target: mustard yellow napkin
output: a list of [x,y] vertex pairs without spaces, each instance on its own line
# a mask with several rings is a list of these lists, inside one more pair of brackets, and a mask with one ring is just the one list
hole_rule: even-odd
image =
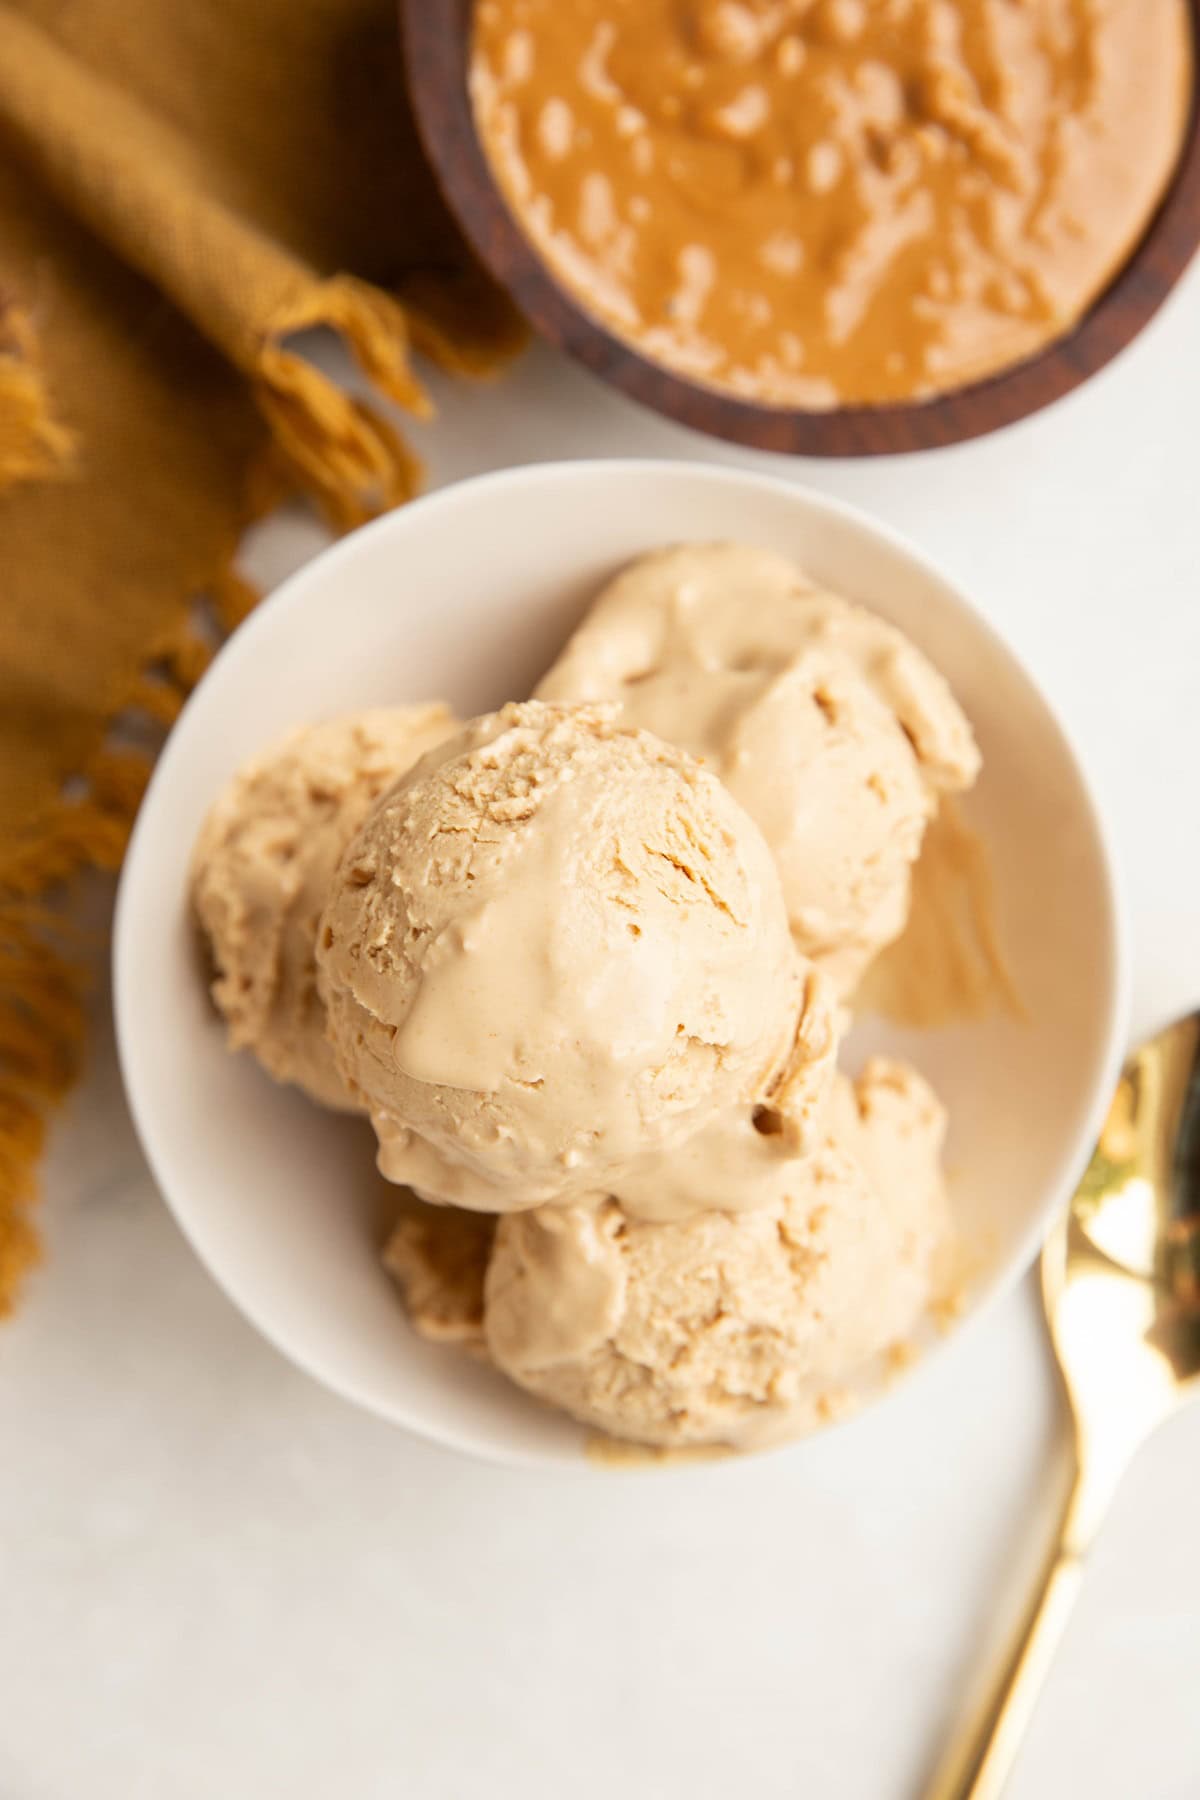
[[136,712],[169,723],[208,656],[189,619],[198,595],[231,630],[256,598],[232,571],[232,556],[246,522],[287,492],[306,492],[343,528],[409,497],[420,479],[415,457],[377,408],[345,395],[292,351],[289,336],[315,324],[338,330],[377,390],[416,416],[429,409],[409,356],[415,347],[458,374],[486,374],[518,346],[521,334],[509,306],[470,268],[423,167],[407,112],[391,0],[0,0],[0,1311],[10,1304],[37,1245],[30,1212],[45,1118],[74,1075],[82,1045],[81,980],[50,893],[86,866],[116,867],[148,772],[147,754],[113,740],[113,723]]

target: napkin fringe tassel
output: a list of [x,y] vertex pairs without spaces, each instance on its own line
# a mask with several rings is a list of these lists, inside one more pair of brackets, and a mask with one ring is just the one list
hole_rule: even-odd
[[0,491],[21,482],[59,478],[70,472],[75,452],[75,435],[55,417],[37,348],[36,335],[27,312],[0,292]]
[[[162,641],[130,686],[99,747],[25,841],[0,863],[0,1317],[13,1309],[27,1273],[40,1259],[40,1239],[33,1215],[39,1198],[37,1172],[51,1116],[79,1075],[87,1033],[87,933],[72,923],[65,902],[86,870],[118,870],[154,761],[153,749],[120,740],[122,722],[137,722],[140,738],[162,738],[214,654],[190,611]],[[235,629],[260,596],[233,565],[237,538],[204,593],[216,639]],[[245,526],[286,496],[269,457],[252,472]]]
[[[25,1276],[41,1255],[33,1213],[38,1196],[36,1174],[50,1116],[72,1086],[82,1064],[87,1024],[87,983],[79,933],[70,926],[63,901],[85,869],[117,870],[154,760],[146,735],[162,737],[211,658],[213,647],[186,612],[174,630],[155,648],[115,712],[98,749],[21,844],[0,859],[0,1316],[12,1309]],[[247,372],[271,437],[248,473],[245,513],[207,587],[209,641],[234,630],[259,598],[234,565],[243,529],[298,492],[312,501],[336,530],[345,530],[412,497],[421,482],[421,462],[380,410],[342,389],[289,345],[291,336],[313,328],[330,328],[341,337],[372,387],[419,418],[430,415],[429,401],[409,366],[410,324],[403,305],[359,280],[345,275],[317,281],[271,323]],[[0,490],[19,481],[71,477],[75,446],[74,434],[55,417],[29,316],[0,293]],[[502,319],[494,340],[454,353],[451,324],[438,319],[431,291],[414,315],[413,338],[438,361],[476,375],[492,371],[520,347],[524,331]],[[139,721],[138,742],[121,741],[122,720]],[[474,299],[468,287],[458,303],[465,317]]]
[[407,315],[396,301],[352,277],[344,275],[314,283],[301,300],[276,314],[258,350],[251,373],[255,400],[269,427],[284,468],[311,497],[336,531],[345,531],[412,498],[422,485],[423,465],[397,429],[371,404],[341,387],[290,346],[289,340],[306,331],[328,327],[338,334],[373,387],[418,419],[431,417],[431,405],[408,360],[409,339]]

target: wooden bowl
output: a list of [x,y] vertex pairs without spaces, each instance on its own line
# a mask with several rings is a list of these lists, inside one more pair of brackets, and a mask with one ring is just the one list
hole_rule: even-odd
[[[1195,99],[1178,166],[1165,197],[1131,259],[1072,332],[1034,357],[994,376],[928,401],[813,411],[754,403],[694,382],[644,357],[600,323],[559,283],[513,218],[497,185],[476,132],[467,85],[471,0],[399,0],[412,104],[421,139],[446,200],[478,257],[545,339],[630,396],[689,427],[755,448],[808,455],[853,456],[906,452],[958,443],[1004,426],[1047,406],[1083,382],[1122,350],[1161,306],[1200,244],[1200,119]],[[1192,1],[1200,38],[1200,0]]]

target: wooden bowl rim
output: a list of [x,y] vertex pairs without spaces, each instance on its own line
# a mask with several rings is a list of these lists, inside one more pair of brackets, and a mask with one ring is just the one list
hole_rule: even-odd
[[[647,359],[594,318],[555,277],[520,228],[497,185],[475,129],[466,80],[466,50],[471,0],[399,0],[408,83],[418,133],[446,202],[476,255],[543,338],[640,403],[693,429],[753,448],[813,456],[843,457],[909,452],[961,443],[1021,420],[1066,395],[1119,355],[1164,304],[1200,244],[1200,82],[1194,79],[1191,109],[1179,160],[1164,197],[1126,264],[1073,329],[1033,357],[986,379],[926,401],[814,411],[762,405],[697,383]],[[1200,0],[1190,0],[1194,36],[1200,41]]]

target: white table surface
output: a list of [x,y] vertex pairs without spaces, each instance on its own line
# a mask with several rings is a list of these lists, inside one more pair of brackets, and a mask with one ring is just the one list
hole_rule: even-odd
[[[916,1794],[984,1636],[1017,1605],[1014,1570],[1038,1555],[1061,1462],[1062,1414],[1028,1281],[869,1419],[769,1459],[657,1473],[511,1473],[434,1450],[330,1397],[259,1341],[195,1263],[153,1187],[122,1104],[102,979],[90,1071],[56,1128],[47,1170],[48,1261],[17,1318],[0,1331],[0,1800],[641,1800],[895,1800]],[[761,465],[857,502],[911,535],[965,585],[1047,685],[1097,775],[1125,865],[1135,972],[1135,1030],[1200,999],[1200,843],[1195,796],[1200,757],[1200,277],[1193,277],[1138,345],[1084,391],[1038,419],[951,453],[844,464],[750,456],[698,438],[642,412],[542,350],[491,389],[437,387],[442,417],[419,434],[435,484],[507,463],[623,452]],[[1161,1431],[1121,1490],[1011,1790],[1012,1800],[1193,1800],[1200,1792],[1200,1405]],[[246,559],[268,583],[313,552],[321,535],[295,517],[258,531]]]

